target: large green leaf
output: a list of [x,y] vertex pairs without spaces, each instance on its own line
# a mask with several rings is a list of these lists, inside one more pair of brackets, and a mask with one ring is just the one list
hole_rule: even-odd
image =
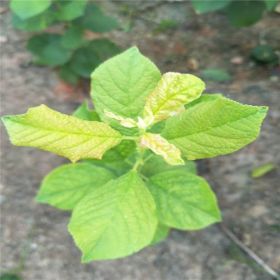
[[187,173],[191,173],[196,174],[196,166],[194,161],[186,161],[184,165],[176,166],[172,166],[168,164],[164,161],[162,157],[152,154],[148,156],[148,157],[141,169],[141,173],[148,177],[155,175],[155,174],[170,170],[182,170]]
[[216,99],[223,98],[223,95],[219,93],[204,93],[201,97],[188,104],[185,105],[186,110],[187,109],[194,106],[198,104],[200,104],[204,102],[212,102],[216,100]]
[[164,225],[160,224],[159,224],[157,228],[153,239],[151,243],[151,245],[154,245],[162,241],[167,238],[168,235],[170,231],[170,228]]
[[204,82],[196,76],[189,74],[183,74],[177,73],[169,72],[164,74],[156,87],[152,93],[147,97],[144,109],[143,118],[149,123],[155,123],[163,120],[175,115],[184,110],[184,105],[200,97],[201,94],[205,87]]
[[115,19],[110,16],[105,15],[101,9],[96,5],[92,3],[91,3],[87,6],[84,17],[83,16],[80,20],[79,18],[79,24],[85,28],[90,30],[94,32],[106,32],[110,31],[115,28],[118,27],[118,23]]
[[72,116],[65,115],[51,109],[44,105],[43,105],[29,109],[26,114],[21,115],[7,116],[2,118],[9,134],[12,144],[20,146],[30,146],[39,148],[68,158],[74,162],[80,159],[87,158],[96,158],[101,159],[102,156],[106,151],[115,146],[121,141],[122,137],[119,133],[104,123],[93,121],[85,121]]
[[157,67],[148,59],[142,55],[136,47],[133,47],[124,52],[119,55],[114,57],[100,65],[92,74],[92,85],[91,94],[96,109],[102,120],[106,118],[104,111],[112,112],[121,116],[126,117],[136,118],[142,113],[147,95],[156,87],[161,75]]
[[227,8],[227,14],[229,19],[232,24],[233,25],[237,27],[242,27],[251,25],[255,23],[259,20],[261,19],[262,15],[266,8],[266,4],[262,1],[256,0],[233,0]]
[[39,192],[36,198],[37,201],[43,203],[47,203],[60,209],[69,210],[73,209],[80,200],[92,190],[107,183],[110,180],[116,177],[109,171],[101,167],[95,166],[89,163],[77,163],[75,164],[69,164],[63,165],[55,169],[46,176],[43,181]]
[[211,12],[225,8],[232,0],[193,0],[191,1],[194,9],[195,9],[196,13],[201,14],[209,12]]
[[[107,151],[102,158],[102,160],[90,160],[89,162],[97,166],[100,166],[109,170],[115,174],[116,176],[120,176],[129,171],[134,163],[135,159],[134,160],[134,155],[136,148],[135,142],[126,140],[124,140],[119,144],[115,147]],[[90,120],[90,121],[94,120],[99,121],[100,119],[98,115],[95,110],[89,110],[87,102],[85,102],[78,107],[74,113],[74,116],[86,120]]]
[[18,16],[22,19],[27,19],[37,15],[41,13],[47,9],[51,4],[51,0],[11,0],[10,5],[11,10]]
[[119,53],[120,51],[119,47],[108,39],[97,39],[90,41],[85,47],[80,48],[76,51],[71,59],[69,66],[73,72],[80,76],[85,78],[89,78],[93,70],[100,64],[105,60]]
[[62,36],[57,34],[50,34],[46,33],[44,34],[36,35],[30,38],[27,44],[27,48],[33,55],[33,59],[35,63],[42,65],[47,65],[55,67],[56,66],[62,65],[67,62],[70,58],[72,54],[71,50],[63,47],[62,42]]
[[162,134],[168,141],[172,143],[180,149],[185,157],[190,160],[213,157],[220,155],[231,153],[238,150],[256,139],[259,133],[261,124],[267,112],[267,107],[244,105],[229,99],[218,96],[214,98],[210,98],[205,102],[197,102],[196,105],[189,107],[186,111],[179,115],[168,120]]
[[215,195],[210,188],[207,182],[202,178],[193,174],[184,172],[183,170],[173,170],[159,173],[150,178],[149,187],[156,203],[159,222],[170,227],[187,230],[198,230],[221,220],[220,214]]
[[95,189],[88,195],[75,207],[69,226],[69,230],[73,237],[78,247],[83,251],[82,262],[88,262],[92,260],[113,259],[126,256],[138,251],[150,244],[154,236],[157,225],[157,221],[154,202],[150,193],[136,172],[132,171],[115,180],[112,180],[106,184],[100,187]]
[[74,19],[83,15],[86,7],[87,1],[88,0],[63,0],[59,1],[57,6],[56,15],[57,19],[61,21],[70,21]]

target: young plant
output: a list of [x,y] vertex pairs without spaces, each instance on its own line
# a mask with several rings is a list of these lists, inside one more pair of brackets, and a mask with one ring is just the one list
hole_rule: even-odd
[[192,0],[192,4],[194,9],[196,13],[201,14],[221,10],[227,15],[228,19],[233,26],[238,27],[242,27],[249,26],[254,24],[262,18],[264,12],[269,11],[274,11],[276,7],[280,0],[207,0],[209,1],[201,0]]
[[[62,79],[71,83],[76,84],[80,78],[89,78],[93,68],[97,67],[101,63],[106,59],[120,52],[119,47],[109,40],[104,38],[94,35],[95,39],[87,38],[86,34],[89,30],[95,33],[102,33],[110,31],[118,26],[117,20],[104,14],[98,6],[86,0],[30,0],[26,1],[22,0],[11,0],[10,5],[12,12],[12,18],[13,26],[18,29],[24,31],[41,33],[32,36],[27,43],[27,49],[33,54],[33,63],[53,67],[59,67],[59,74]],[[53,26],[57,29],[56,34],[48,28]]]
[[68,228],[76,243],[83,253],[82,262],[124,257],[166,238],[170,228],[185,230],[198,230],[220,221],[221,216],[215,195],[206,181],[196,174],[193,160],[213,157],[234,152],[255,140],[259,133],[261,124],[267,112],[267,107],[244,105],[226,98],[219,94],[202,94],[205,88],[204,82],[194,75],[169,72],[162,75],[156,66],[134,47],[102,63],[92,74],[92,90],[91,94],[96,111],[90,111],[85,103],[71,116],[60,113],[42,105],[29,109],[24,115],[10,115],[2,118],[13,145],[36,147],[68,158],[73,162],[57,168],[44,178],[36,200],[43,203],[47,203],[60,209],[72,211],[72,216]]

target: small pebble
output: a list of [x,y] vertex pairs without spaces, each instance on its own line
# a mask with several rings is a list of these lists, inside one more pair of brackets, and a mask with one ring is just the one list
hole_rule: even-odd
[[6,43],[8,40],[6,36],[4,36],[0,35],[0,43]]
[[243,63],[244,61],[243,57],[239,56],[235,56],[237,57],[234,57],[229,61],[233,64],[239,65]]
[[190,58],[189,60],[188,58],[187,64],[187,68],[191,70],[197,70],[199,68],[199,64],[197,60],[194,58]]
[[270,81],[273,82],[278,82],[279,81],[279,77],[278,76],[274,76],[274,75],[270,77]]

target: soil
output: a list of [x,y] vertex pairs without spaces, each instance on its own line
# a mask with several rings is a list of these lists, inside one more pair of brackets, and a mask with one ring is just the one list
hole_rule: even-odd
[[[208,92],[220,92],[233,99],[253,105],[268,105],[270,109],[258,140],[236,153],[199,162],[200,174],[207,178],[216,192],[223,215],[223,222],[243,243],[257,254],[273,269],[280,272],[280,240],[279,236],[280,220],[280,183],[280,151],[279,147],[280,131],[280,71],[279,66],[270,66],[258,65],[249,58],[250,50],[260,42],[265,42],[280,51],[280,14],[269,14],[252,27],[238,29],[232,28],[222,14],[213,14],[196,16],[188,3],[165,1],[161,3],[148,1],[106,2],[101,3],[121,19],[123,26],[129,26],[128,18],[122,12],[128,8],[138,11],[131,18],[132,28],[128,31],[116,31],[108,35],[124,49],[135,44],[160,67],[163,72],[170,71],[190,72],[199,75],[203,69],[216,67],[227,70],[231,75],[231,80],[223,83],[208,81]],[[68,213],[59,211],[53,208],[35,203],[34,198],[41,180],[49,171],[66,161],[57,156],[30,148],[19,148],[11,145],[2,126],[1,141],[2,162],[1,169],[1,271],[12,269],[19,263],[20,256],[24,251],[26,255],[25,266],[21,274],[25,280],[73,280],[112,280],[147,280],[268,280],[273,278],[253,262],[251,258],[242,253],[235,244],[224,235],[219,226],[214,225],[204,230],[196,232],[172,231],[168,239],[158,245],[145,249],[130,257],[114,261],[95,262],[88,264],[80,264],[80,254],[67,231]],[[50,69],[34,66],[31,62],[31,57],[25,48],[27,34],[14,30],[11,25],[10,13],[6,10],[7,2],[1,1],[1,20],[1,114],[14,114],[23,113],[29,108],[43,103],[64,113],[71,113],[87,93],[80,90],[77,94],[59,81],[55,72]],[[258,179],[252,179],[250,173],[252,169],[268,162],[275,164],[278,168],[272,172]],[[156,31],[161,19],[175,18],[179,23],[176,28],[162,32]]]

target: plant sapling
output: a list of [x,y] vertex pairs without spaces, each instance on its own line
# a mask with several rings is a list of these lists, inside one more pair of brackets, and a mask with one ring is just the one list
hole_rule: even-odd
[[70,159],[72,163],[62,165],[47,175],[43,181],[36,200],[64,210],[73,211],[68,228],[75,242],[82,252],[82,262],[88,262],[94,260],[115,259],[129,255],[166,238],[170,228],[185,230],[198,230],[220,221],[221,216],[215,195],[206,180],[196,174],[194,160],[213,157],[234,152],[255,140],[259,133],[261,124],[267,112],[267,107],[244,105],[217,94],[202,94],[205,88],[204,82],[194,75],[169,72],[162,75],[157,67],[134,47],[102,63],[92,74],[92,95],[95,111],[90,110],[85,103],[71,116],[60,113],[43,105],[29,109],[26,114],[5,116],[2,118],[13,145],[36,147]]

